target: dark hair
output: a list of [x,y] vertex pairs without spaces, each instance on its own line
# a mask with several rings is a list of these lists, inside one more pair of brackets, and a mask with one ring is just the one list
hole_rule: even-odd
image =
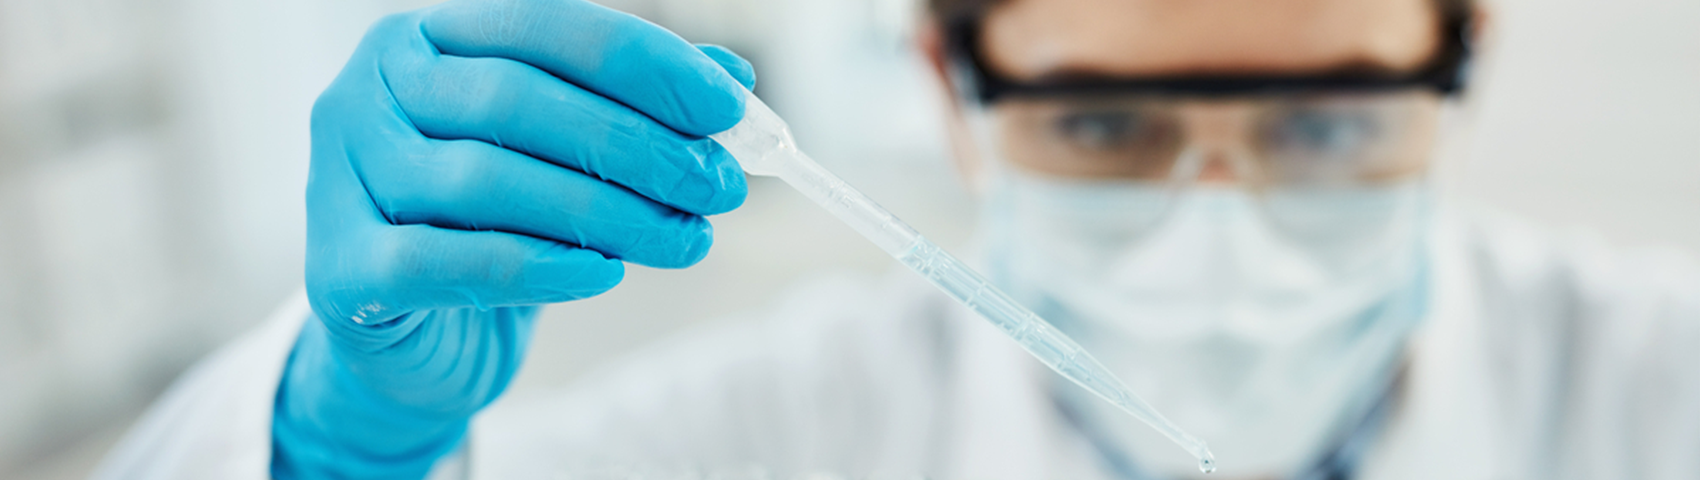
[[[928,12],[936,19],[947,22],[967,18],[977,17],[981,15],[987,10],[1008,0],[926,0]],[[1468,14],[1475,4],[1477,0],[1430,0],[1440,12],[1443,17]]]

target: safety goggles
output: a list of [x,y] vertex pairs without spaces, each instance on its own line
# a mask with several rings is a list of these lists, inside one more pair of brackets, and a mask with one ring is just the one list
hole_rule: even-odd
[[1249,188],[1374,185],[1421,175],[1433,139],[1439,99],[1461,93],[1471,51],[1468,14],[1448,14],[1443,21],[1443,45],[1426,66],[1409,73],[1350,71],[1301,76],[1204,76],[1145,78],[1074,78],[1028,83],[1012,80],[986,68],[979,47],[979,22],[969,17],[946,24],[953,80],[979,118],[974,122],[1000,158],[1024,169],[1061,177],[1179,182],[1220,177],[1216,164],[1230,167],[1233,181]]
[[1246,187],[1371,185],[1399,181],[1424,172],[1440,106],[1431,91],[1407,90],[1391,92],[1273,95],[1239,98],[1201,98],[1143,95],[1033,99],[1012,97],[982,112],[978,123],[1002,159],[1030,171],[1063,177],[1181,182],[1224,177]]

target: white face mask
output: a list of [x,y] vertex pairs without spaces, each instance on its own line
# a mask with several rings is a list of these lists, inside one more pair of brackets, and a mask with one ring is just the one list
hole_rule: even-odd
[[[1062,181],[1005,171],[995,172],[984,210],[992,276],[1002,287],[1072,336],[1180,427],[1209,442],[1227,474],[1288,475],[1324,456],[1385,391],[1405,338],[1426,309],[1426,280],[1421,246],[1429,197],[1422,182],[1389,187],[1265,194],[1261,200],[1239,190],[1203,187],[1179,193],[1160,187],[1117,182]],[[1194,474],[1197,464],[1163,437],[1102,401],[1063,386],[1061,396],[1123,448],[1145,471],[1172,476]]]

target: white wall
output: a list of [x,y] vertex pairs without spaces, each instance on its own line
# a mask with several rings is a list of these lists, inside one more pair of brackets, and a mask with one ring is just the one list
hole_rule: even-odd
[[[77,478],[152,395],[188,362],[254,322],[299,284],[303,243],[301,196],[307,159],[307,114],[312,100],[338,69],[367,25],[383,13],[412,6],[405,0],[0,0],[0,393],[0,478]],[[1700,3],[1689,0],[1504,0],[1494,54],[1474,95],[1477,135],[1447,168],[1450,191],[1558,225],[1598,228],[1620,244],[1670,243],[1700,251],[1700,28]],[[933,87],[904,45],[913,7],[905,0],[609,0],[697,40],[724,43],[752,58],[763,78],[759,92],[792,121],[806,149],[934,238],[958,246],[968,234],[972,209],[944,158]],[[591,365],[686,324],[763,305],[788,284],[830,268],[874,274],[890,266],[878,252],[777,184],[757,180],[746,208],[716,219],[717,244],[703,265],[679,272],[632,268],[625,284],[605,296],[550,308],[517,390],[566,383]]]
[[1628,245],[1671,244],[1700,252],[1700,27],[1700,2],[1685,0],[1500,0],[1492,53],[1477,91],[1476,136],[1454,179],[1458,193],[1538,219],[1554,227],[1594,229],[1616,243]]
[[188,363],[253,323],[300,282],[303,214],[300,201],[307,151],[307,116],[312,100],[336,71],[367,24],[396,2],[160,0],[0,0],[0,393],[0,478],[70,447],[88,435],[124,424]]

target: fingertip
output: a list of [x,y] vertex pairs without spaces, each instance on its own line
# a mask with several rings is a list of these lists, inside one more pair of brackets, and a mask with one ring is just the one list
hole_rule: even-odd
[[752,64],[727,48],[718,45],[708,44],[698,44],[697,48],[718,64],[746,90],[753,91],[758,80]]
[[705,258],[712,246],[713,240],[712,226],[705,218],[694,215],[683,215],[662,224],[654,225],[651,232],[642,236],[620,256],[622,260],[653,268],[664,269],[681,269],[691,267]]
[[706,136],[730,129],[742,120],[745,112],[746,91],[740,83],[718,66],[712,66],[713,72],[706,72],[708,81],[703,84],[704,91],[682,91],[676,92],[685,97],[680,99],[680,103],[685,106],[686,114],[691,124],[681,131],[696,136]]
[[593,250],[557,244],[540,255],[529,264],[527,282],[537,297],[551,303],[589,298],[609,291],[622,281],[625,271],[624,265],[620,260],[611,259]]
[[679,250],[680,257],[673,268],[683,268],[692,266],[703,260],[712,248],[713,240],[713,231],[712,224],[704,217],[693,217],[690,221],[694,235],[688,235],[692,240],[683,248]]
[[741,206],[747,194],[746,180],[738,163],[726,149],[711,139],[694,140],[685,150],[692,156],[686,172],[669,185],[656,185],[654,199],[685,212],[698,215],[714,215],[728,212]]
[[[749,89],[724,66],[729,63],[736,66],[744,62],[728,51],[718,48],[712,49],[696,49],[697,57],[688,63],[703,82],[686,82],[674,88],[675,104],[680,105],[686,125],[675,125],[677,130],[693,136],[705,136],[730,129],[743,119],[745,111],[745,104]],[[726,57],[716,57],[723,52]]]

